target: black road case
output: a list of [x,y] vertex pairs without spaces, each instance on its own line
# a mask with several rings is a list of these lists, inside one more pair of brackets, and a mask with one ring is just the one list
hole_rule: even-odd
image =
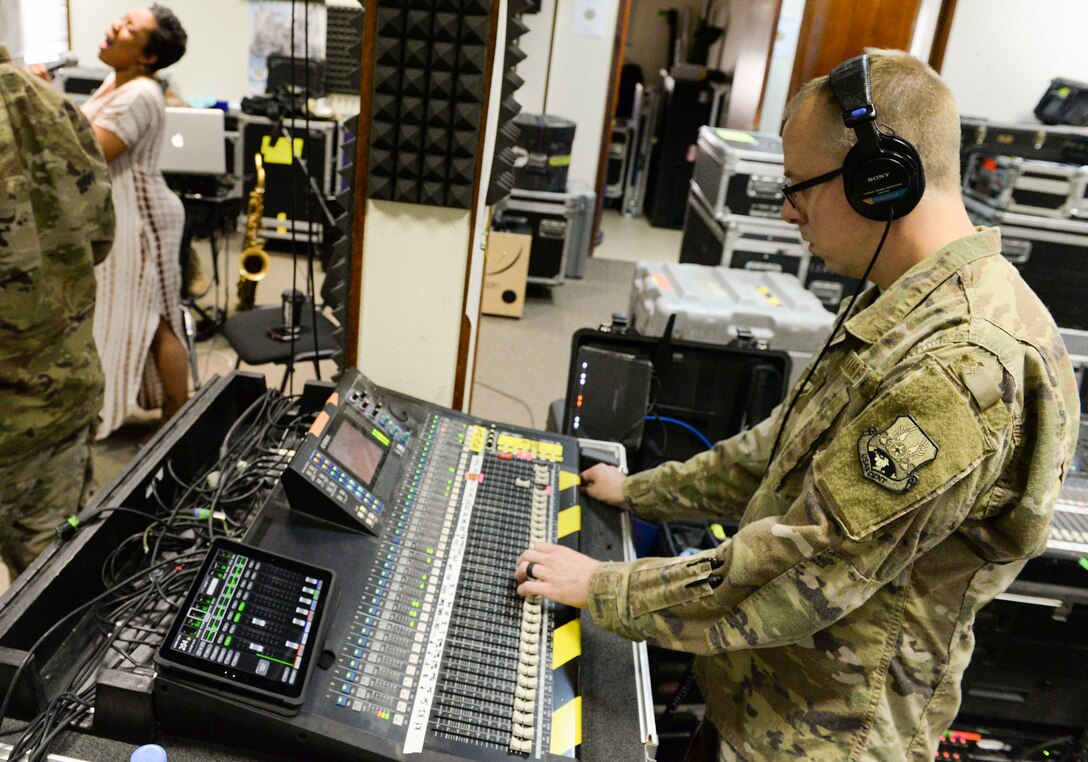
[[804,281],[810,259],[797,227],[778,219],[731,214],[717,219],[698,186],[693,182],[689,191],[688,206],[681,243],[680,262],[754,270],[791,273]]
[[1088,217],[1088,166],[1026,159],[1020,157],[975,153],[969,159],[963,176],[963,190],[966,195],[1008,212],[1053,217]]
[[837,311],[843,299],[847,298],[853,294],[858,286],[859,280],[851,277],[834,273],[827,268],[823,261],[818,258],[809,256],[808,267],[804,277],[805,287],[816,295],[828,310]]
[[1034,110],[1035,117],[1046,124],[1063,124],[1079,126],[1088,126],[1088,83],[1059,78],[1054,78]]
[[579,278],[583,276],[593,237],[592,225],[596,202],[595,191],[572,184],[567,192],[555,193],[514,188],[508,197],[496,204],[492,222],[492,230],[532,235],[532,242],[527,282],[547,285],[561,285],[567,277]]
[[[334,158],[339,150],[339,128],[337,122],[325,120],[284,119],[281,124],[260,116],[242,114],[238,119],[242,150],[235,156],[235,173],[243,180],[242,195],[247,198],[257,182],[253,154],[261,153],[266,177],[260,235],[267,239],[292,240],[322,242],[327,222],[319,201],[308,197],[309,189],[316,186],[326,199],[335,192],[334,182],[336,166]],[[306,161],[306,171],[296,158]],[[284,130],[293,137],[290,141],[284,134]]]
[[1083,165],[1088,163],[1088,131],[1082,128],[1061,125],[1053,126],[1042,124],[999,123],[974,117],[961,117],[961,161],[966,162],[966,157],[975,152],[1021,157],[1036,160]]
[[1088,221],[1035,216],[1006,212],[972,198],[964,198],[968,212],[975,224],[1001,227],[1002,252],[1016,267],[1024,279],[1050,311],[1056,323],[1063,328],[1088,329],[1088,310],[1085,306],[1085,296],[1088,292]]
[[[666,460],[683,460],[763,420],[786,394],[791,362],[788,352],[674,340],[668,328],[662,338],[627,332],[580,329],[573,336],[561,432],[569,435],[615,441],[631,440],[631,426],[642,424],[642,436],[635,446],[627,449],[628,464],[632,473],[646,469]],[[632,393],[645,387],[639,383],[649,363],[652,393],[649,401]],[[624,398],[630,409],[615,410],[615,399]],[[626,365],[631,373],[621,372]]]
[[687,64],[678,64],[673,66],[666,81],[663,113],[651,160],[649,186],[646,200],[650,225],[657,227],[681,228],[683,223],[686,189],[692,177],[696,153],[696,147],[700,126],[716,123],[729,91],[729,86],[717,81],[724,78],[721,72]]

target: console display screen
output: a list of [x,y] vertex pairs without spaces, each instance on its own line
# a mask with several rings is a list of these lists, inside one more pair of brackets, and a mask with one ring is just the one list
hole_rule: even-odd
[[360,483],[369,488],[373,485],[374,478],[387,452],[388,439],[384,444],[375,437],[386,437],[381,431],[357,427],[349,417],[340,422],[325,451]]

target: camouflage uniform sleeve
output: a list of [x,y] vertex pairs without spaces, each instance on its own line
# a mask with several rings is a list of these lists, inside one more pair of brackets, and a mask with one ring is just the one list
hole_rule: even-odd
[[86,225],[86,236],[91,243],[94,261],[96,265],[102,262],[111,250],[115,235],[115,214],[112,196],[112,189],[107,166],[90,124],[80,110],[68,103],[68,117],[85,159],[79,186],[81,190],[85,212],[82,216]]
[[763,476],[778,427],[781,404],[762,422],[751,429],[714,445],[710,450],[699,454],[682,463],[673,461],[630,476],[623,483],[624,499],[634,514],[649,520],[674,520],[682,518],[710,518],[739,517]]
[[[821,630],[858,607],[912,562],[959,527],[983,493],[997,480],[1007,459],[1011,417],[1008,403],[999,399],[984,414],[956,371],[986,355],[984,371],[998,383],[1001,368],[992,354],[969,348],[942,359],[932,353],[910,363],[843,427],[808,465],[801,490],[780,515],[767,516],[747,524],[719,548],[686,558],[645,558],[629,564],[611,563],[601,566],[590,580],[589,608],[597,624],[632,639],[701,654],[796,643]],[[889,450],[903,445],[912,452],[895,456],[914,467],[896,472],[874,442]]]

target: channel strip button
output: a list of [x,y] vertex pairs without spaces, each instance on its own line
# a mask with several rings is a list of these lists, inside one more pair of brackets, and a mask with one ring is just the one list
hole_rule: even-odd
[[373,527],[384,510],[385,504],[366,489],[334,462],[316,451],[309,462],[303,469],[303,474],[333,499],[342,505],[347,505],[349,495],[354,496],[356,500],[355,512],[358,518],[364,521],[368,526]]

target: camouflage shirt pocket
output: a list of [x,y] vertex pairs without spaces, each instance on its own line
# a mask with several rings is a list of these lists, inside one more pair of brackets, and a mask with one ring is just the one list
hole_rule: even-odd
[[635,571],[630,576],[628,594],[631,618],[635,618],[673,607],[691,603],[712,594],[715,586],[710,583],[710,577],[713,573],[713,556],[701,558],[697,556],[668,560],[665,564]]
[[22,330],[32,327],[38,320],[37,314],[41,300],[40,280],[42,263],[41,248],[34,209],[29,192],[29,184],[23,175],[6,179],[0,202],[0,327]]

